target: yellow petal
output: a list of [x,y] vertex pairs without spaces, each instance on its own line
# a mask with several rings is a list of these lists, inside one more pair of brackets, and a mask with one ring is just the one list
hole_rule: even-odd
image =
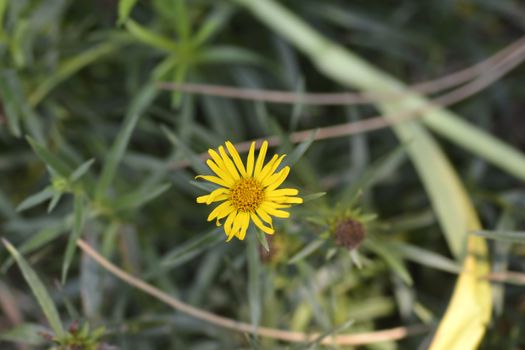
[[283,218],[288,218],[290,215],[290,213],[282,210],[275,209],[274,206],[270,205],[271,204],[266,202],[261,205],[261,206],[268,214],[276,217]]
[[208,205],[215,201],[219,196],[227,194],[229,192],[228,189],[222,188],[220,188],[215,190],[209,194],[206,203]]
[[253,175],[256,179],[261,171],[265,158],[268,147],[268,142],[265,140],[262,145],[256,162],[254,171]]
[[250,217],[249,213],[245,212],[242,213],[242,219],[240,228],[238,234],[237,232],[237,236],[240,240],[244,240],[248,227],[249,227]]
[[238,213],[233,222],[232,228],[230,234],[229,232],[228,242],[234,236],[238,236],[238,234],[242,226],[244,219],[244,212],[238,212]]
[[285,196],[294,196],[298,194],[300,192],[296,189],[290,188],[283,188],[281,189],[277,189],[272,191],[268,191],[266,192],[266,196],[267,198]]
[[263,187],[267,187],[266,191],[273,191],[283,183],[287,177],[290,171],[290,169],[287,165],[286,167],[282,169],[282,170],[266,179],[265,182],[262,183]]
[[223,161],[228,171],[232,176],[235,180],[239,180],[240,178],[239,172],[232,161],[226,153],[223,146],[220,146],[219,149],[220,154]]
[[211,221],[217,217],[217,221],[222,218],[229,214],[233,209],[230,202],[228,201],[217,206],[209,215],[207,219],[207,221]]
[[294,197],[283,196],[279,197],[271,197],[270,200],[277,203],[288,203],[299,204],[303,203],[303,199],[299,197]]
[[201,178],[205,180],[222,186],[227,187],[228,187],[228,184],[222,179],[216,176],[208,175],[199,175],[194,178],[196,179]]
[[215,163],[210,159],[209,158],[206,162],[206,163],[214,173],[227,183],[228,188],[229,187],[234,184],[235,181],[233,177],[227,172],[226,168],[221,168]]
[[224,228],[225,232],[228,237],[228,241],[229,240],[233,237],[233,234],[231,234],[232,229],[232,225],[238,212],[236,211],[232,211],[227,218],[224,224]]
[[239,154],[232,143],[230,141],[226,141],[226,146],[238,170],[239,170],[242,177],[246,177],[246,170]]
[[267,212],[261,208],[258,208],[256,211],[257,215],[261,217],[262,219],[263,220],[271,226],[269,227],[273,227],[271,215],[270,217]]
[[274,229],[273,228],[264,226],[264,225],[255,213],[250,213],[250,216],[252,220],[255,224],[258,227],[264,232],[268,234],[272,234],[274,233]]
[[259,176],[259,181],[261,181],[262,182],[275,173],[276,170],[279,166],[286,155],[287,154],[283,154],[275,161],[273,163],[269,169],[269,170],[266,174],[264,167]]
[[262,182],[263,179],[269,174],[270,170],[273,166],[273,165],[279,158],[279,156],[278,155],[274,155],[270,160],[262,169],[258,176],[256,178],[257,180]]
[[247,173],[247,177],[251,177],[253,173],[254,163],[254,156],[255,142],[252,142],[250,148],[247,159],[247,165],[246,169]]
[[205,203],[209,205],[210,204],[214,202],[225,200],[229,198],[230,197],[226,194],[222,194],[212,198],[212,200],[208,202],[208,200],[210,197],[210,195],[206,195],[197,197],[197,203]]
[[208,149],[208,152],[210,156],[213,160],[220,168],[224,168],[224,165],[222,159],[216,151],[212,149]]

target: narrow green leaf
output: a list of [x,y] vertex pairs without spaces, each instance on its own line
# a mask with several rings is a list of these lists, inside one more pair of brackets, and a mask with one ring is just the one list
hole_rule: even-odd
[[261,312],[261,282],[260,284],[261,267],[259,253],[257,245],[258,240],[256,235],[248,233],[247,242],[248,279],[248,299],[249,303],[251,324],[256,330],[260,322]]
[[119,164],[123,156],[129,142],[134,129],[136,126],[140,117],[153,101],[157,94],[156,88],[152,85],[148,85],[142,89],[134,99],[129,109],[123,124],[106,160],[96,190],[96,198],[101,199],[105,194],[114,178]]
[[314,141],[317,134],[319,130],[311,131],[309,138],[297,145],[290,154],[285,157],[279,168],[280,169],[286,166],[292,167],[304,154],[307,151]]
[[[18,247],[18,251],[22,254],[26,254],[31,252],[42,247],[47,243],[53,240],[58,237],[65,232],[65,225],[55,226],[47,227],[39,231],[33,235],[25,241]],[[2,265],[0,271],[4,274],[14,261],[13,258],[8,258]]]
[[179,49],[178,45],[172,40],[166,37],[162,36],[147,29],[136,22],[130,19],[128,19],[125,24],[126,28],[133,37],[138,40],[148,45],[166,52],[174,53],[178,53]]
[[56,70],[50,74],[46,78],[29,97],[30,105],[34,107],[40,103],[57,85],[66,80],[80,70],[96,61],[117,51],[121,47],[122,43],[112,42],[109,41],[89,49],[71,58],[69,58],[60,63]]
[[96,159],[90,159],[82,164],[76,169],[73,172],[70,177],[70,182],[74,182],[83,176],[90,168],[93,164],[95,160]]
[[165,255],[162,259],[161,265],[168,267],[172,267],[177,266],[198,254],[208,248],[215,245],[220,242],[223,242],[226,238],[223,232],[223,228],[219,227],[212,230],[206,234],[197,236],[196,238],[189,240],[184,243]]
[[14,71],[3,71],[0,75],[0,96],[7,121],[7,125],[10,131],[14,136],[19,137],[21,136],[20,122],[22,118],[20,105],[18,107],[17,103],[20,99],[15,97],[16,91],[13,91],[9,83],[13,79]]
[[45,287],[40,280],[37,275],[24,258],[9,242],[4,239],[1,239],[4,245],[16,261],[26,281],[30,287],[45,315],[56,336],[61,337],[65,334],[62,326],[62,322],[55,306]]
[[61,198],[63,193],[61,192],[55,192],[49,203],[48,208],[48,213],[51,213],[58,203]]
[[176,135],[170,130],[164,126],[162,126],[162,130],[173,145],[181,150],[191,164],[195,171],[201,174],[206,174],[210,171],[201,158],[194,152]]
[[405,283],[409,285],[413,285],[413,281],[411,276],[406,267],[402,259],[395,252],[390,250],[385,246],[377,241],[365,240],[363,245],[381,257],[394,273],[396,273]]
[[140,189],[134,192],[127,195],[122,196],[115,202],[113,206],[116,210],[120,210],[127,209],[127,210],[139,208],[145,204],[161,195],[171,187],[171,184],[162,184],[152,188]]
[[496,230],[492,231],[488,230],[479,230],[471,232],[475,235],[491,239],[505,242],[525,244],[525,231],[510,231]]
[[32,148],[41,161],[42,161],[59,175],[62,177],[67,178],[71,172],[71,168],[63,161],[43,146],[35,141],[31,137],[27,136],[27,140],[30,144]]
[[120,0],[118,6],[118,24],[121,25],[125,23],[128,19],[133,9],[137,2],[137,0]]
[[37,324],[28,323],[24,323],[12,328],[7,330],[0,333],[0,341],[15,342],[15,343],[26,344],[36,346],[42,345],[47,342],[41,334],[49,332],[47,328]]
[[454,261],[441,255],[425,249],[402,242],[393,242],[388,244],[389,248],[395,251],[407,259],[432,268],[452,273],[458,273],[461,271],[461,267]]
[[207,41],[223,27],[227,23],[231,16],[233,12],[233,8],[230,4],[227,3],[223,4],[217,4],[218,8],[213,11],[211,15],[206,18],[203,25],[199,29],[192,39],[192,41],[195,47],[201,46],[203,44]]
[[33,207],[43,202],[52,197],[55,192],[54,191],[51,187],[46,187],[46,188],[30,196],[24,200],[17,206],[16,211],[20,212]]
[[266,236],[266,234],[258,229],[255,229],[254,232],[257,238],[257,239],[266,252],[270,252],[270,250],[268,242]]
[[290,264],[294,264],[310,255],[316,251],[323,246],[326,242],[326,240],[318,239],[313,241],[306,245],[306,246],[293,256],[290,259],[288,263]]
[[322,197],[326,195],[326,192],[316,192],[318,193],[314,193],[306,195],[303,196],[303,202],[306,202],[315,200]]
[[66,280],[69,267],[73,259],[76,248],[76,244],[82,233],[84,227],[85,205],[84,199],[82,195],[76,193],[74,200],[74,215],[73,230],[69,238],[62,267],[62,284],[64,284]]
[[182,41],[185,42],[189,39],[191,32],[191,25],[187,5],[185,0],[174,0],[174,5],[176,21],[175,24],[176,29],[179,36]]
[[196,58],[199,63],[228,64],[242,64],[261,65],[265,63],[264,59],[261,55],[244,48],[232,46],[220,45],[222,46],[214,46],[202,50]]

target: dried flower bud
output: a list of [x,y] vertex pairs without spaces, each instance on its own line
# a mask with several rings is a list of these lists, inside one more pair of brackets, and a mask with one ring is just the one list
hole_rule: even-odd
[[354,249],[359,246],[365,237],[365,229],[361,222],[349,218],[343,220],[337,224],[335,231],[336,244],[347,248],[350,250]]

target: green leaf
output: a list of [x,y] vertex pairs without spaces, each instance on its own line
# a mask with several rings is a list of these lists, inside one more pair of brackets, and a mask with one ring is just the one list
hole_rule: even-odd
[[[65,230],[65,225],[58,225],[44,228],[33,235],[25,241],[18,247],[18,251],[22,254],[26,254],[31,252],[42,247],[47,243],[53,240],[63,234]],[[5,261],[0,270],[3,274],[6,272],[13,262],[13,258],[10,258]]]
[[54,193],[55,193],[52,187],[46,187],[46,188],[30,196],[24,200],[17,206],[16,211],[20,212],[33,207],[43,202],[52,197],[53,197]]
[[62,284],[64,284],[66,279],[68,270],[71,263],[73,259],[76,247],[76,244],[82,233],[84,227],[85,213],[85,205],[84,198],[81,194],[76,194],[74,198],[74,215],[73,230],[69,238],[62,267]]
[[310,255],[316,251],[324,245],[327,241],[322,239],[318,239],[311,242],[304,247],[300,251],[290,258],[289,262],[287,263],[291,264],[294,264]]
[[29,97],[30,106],[36,106],[58,85],[72,76],[80,70],[96,61],[117,51],[121,47],[122,43],[110,42],[109,41],[89,49],[73,57],[67,59],[60,63],[56,70],[50,73],[46,78]]
[[128,19],[131,13],[137,2],[137,0],[120,0],[118,6],[118,24],[121,25],[125,23]]
[[454,261],[443,256],[428,250],[402,242],[393,242],[388,244],[389,249],[393,250],[407,259],[432,268],[452,273],[460,273],[461,267]]
[[20,122],[22,118],[22,112],[20,107],[17,103],[17,101],[21,101],[19,97],[15,96],[17,92],[12,89],[12,84],[10,84],[13,78],[14,72],[9,70],[3,71],[0,75],[0,95],[7,122],[7,125],[10,131],[14,136],[19,137],[21,136]]
[[128,111],[122,127],[119,132],[106,160],[96,189],[96,198],[101,199],[106,193],[116,174],[117,168],[124,154],[131,137],[140,117],[151,103],[152,103],[157,94],[156,88],[152,85],[148,85],[142,89],[134,99]]
[[126,28],[133,37],[138,40],[150,46],[167,52],[174,53],[178,53],[179,49],[178,45],[172,40],[168,38],[155,33],[147,29],[136,22],[130,19],[128,19],[125,24]]
[[255,229],[254,232],[255,236],[256,234],[257,239],[266,252],[270,252],[270,250],[268,242],[266,236],[266,234],[258,229]]
[[170,188],[172,184],[162,184],[152,188],[142,188],[130,194],[121,196],[114,204],[115,210],[132,209],[140,208],[141,207],[148,202],[156,198],[162,194]]
[[496,230],[492,231],[488,230],[479,230],[471,232],[475,235],[491,239],[505,242],[525,244],[525,231],[510,231]]
[[210,171],[201,158],[194,152],[176,135],[170,130],[164,126],[162,126],[162,130],[169,140],[173,145],[181,150],[191,164],[195,171],[201,174],[206,174],[210,172]]
[[224,228],[220,227],[214,229],[208,233],[203,235],[200,235],[195,238],[185,242],[170,252],[166,254],[162,260],[161,265],[165,267],[175,267],[185,262],[210,247],[215,245],[220,242],[223,242],[226,238],[222,231]]
[[314,193],[306,195],[303,196],[303,202],[306,202],[315,200],[322,197],[326,195],[326,192],[318,192]]
[[54,171],[63,178],[67,178],[71,172],[71,168],[63,161],[51,152],[46,148],[35,141],[31,137],[27,136],[27,140],[30,144],[32,148],[41,161],[42,161]]
[[95,160],[96,159],[90,159],[82,164],[76,169],[73,172],[70,177],[70,182],[74,182],[83,176],[90,168],[93,164]]
[[197,61],[200,63],[227,64],[243,64],[262,65],[265,61],[263,57],[256,53],[240,47],[222,45],[207,48],[202,50],[197,57]]
[[175,24],[177,32],[182,42],[186,42],[188,38],[189,39],[191,31],[191,25],[186,2],[185,0],[174,0],[174,7],[176,20]]
[[227,24],[233,12],[233,8],[230,4],[227,3],[223,4],[217,4],[218,8],[213,11],[211,15],[206,18],[203,25],[202,25],[194,36],[192,40],[193,45],[196,47],[200,46],[210,39],[221,28],[226,24]]
[[409,285],[413,285],[413,281],[411,276],[403,262],[403,260],[393,251],[387,248],[388,247],[377,241],[372,241],[369,239],[364,241],[363,245],[381,257],[394,273],[396,273],[405,283]]
[[247,234],[247,242],[248,279],[248,299],[250,310],[250,314],[251,324],[256,330],[260,322],[261,312],[261,267],[259,253],[257,245],[258,240],[256,234]]
[[13,328],[12,328],[0,333],[0,341],[5,341],[31,345],[37,346],[45,344],[47,342],[41,334],[48,332],[48,329],[42,326],[37,324],[27,323],[22,323]]
[[49,203],[48,208],[48,213],[51,213],[58,203],[61,198],[63,193],[61,192],[55,192]]
[[285,157],[278,170],[284,168],[282,167],[288,166],[292,167],[304,154],[309,148],[314,141],[317,134],[319,130],[316,130],[311,132],[308,138],[295,147],[291,153]]
[[4,245],[16,261],[26,281],[29,285],[55,334],[58,337],[62,337],[64,333],[61,320],[57,310],[53,302],[46,289],[34,271],[29,265],[24,258],[9,242],[4,239],[1,239]]

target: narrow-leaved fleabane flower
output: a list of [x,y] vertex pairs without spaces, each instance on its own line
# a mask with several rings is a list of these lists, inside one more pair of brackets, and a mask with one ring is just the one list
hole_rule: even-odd
[[[290,213],[281,209],[287,208],[294,204],[298,204],[303,202],[302,198],[295,196],[300,192],[296,189],[290,188],[277,188],[285,181],[291,169],[287,166],[276,172],[285,155],[274,155],[268,163],[264,164],[269,142],[264,141],[255,162],[255,142],[252,142],[245,166],[239,154],[232,143],[228,141],[218,148],[218,152],[212,149],[208,151],[211,158],[207,160],[207,165],[217,175],[200,175],[195,178],[200,178],[221,186],[209,194],[197,198],[197,203],[204,203],[208,205],[212,203],[222,201],[208,216],[208,221],[216,219],[217,226],[221,225],[220,220],[226,217],[224,224],[224,230],[229,242],[234,236],[243,241],[251,220],[259,229],[268,234],[273,234],[274,230],[271,217],[288,218]],[[225,146],[229,154],[226,153]]]

